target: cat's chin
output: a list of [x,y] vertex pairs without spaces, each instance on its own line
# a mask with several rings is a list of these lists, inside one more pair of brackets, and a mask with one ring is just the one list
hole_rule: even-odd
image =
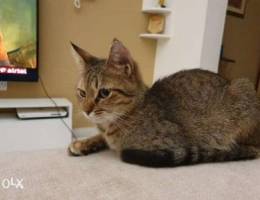
[[108,124],[113,123],[109,120],[105,119],[94,119],[90,120],[92,123],[97,124]]
[[86,118],[90,121],[95,124],[105,124],[107,125],[113,123],[116,119],[112,116],[109,115],[99,116],[98,117],[94,115],[88,115],[85,113],[83,113]]

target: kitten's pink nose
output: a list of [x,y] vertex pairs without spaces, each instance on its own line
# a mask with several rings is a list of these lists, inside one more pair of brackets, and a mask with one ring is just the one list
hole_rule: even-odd
[[91,103],[87,105],[86,104],[84,110],[88,115],[92,112],[94,108],[94,104]]
[[88,116],[92,111],[93,110],[84,111],[87,113]]

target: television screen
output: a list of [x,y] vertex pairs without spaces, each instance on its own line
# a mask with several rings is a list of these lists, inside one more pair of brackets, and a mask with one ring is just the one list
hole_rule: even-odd
[[38,23],[38,0],[0,0],[0,81],[38,81],[38,70],[37,61],[38,43],[37,31]]

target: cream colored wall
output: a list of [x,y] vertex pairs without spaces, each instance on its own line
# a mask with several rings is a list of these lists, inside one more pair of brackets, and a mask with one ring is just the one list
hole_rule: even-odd
[[[153,75],[156,42],[152,40],[146,40],[138,38],[138,34],[145,31],[147,19],[141,12],[142,0],[81,0],[82,4],[82,8],[78,10],[73,7],[73,0],[40,0],[40,7],[39,28],[40,32],[39,37],[40,46],[39,53],[39,64],[40,74],[46,86],[49,93],[52,97],[65,97],[72,101],[74,108],[73,119],[74,127],[83,127],[89,125],[80,113],[74,93],[74,90],[77,78],[77,69],[71,56],[69,41],[72,41],[96,55],[104,57],[107,55],[111,41],[115,36],[124,42],[140,65],[144,79],[147,84],[151,84]],[[37,97],[45,97],[42,89],[39,83],[21,83],[13,82],[8,84],[8,92],[0,92],[0,98]]]
[[224,36],[224,56],[236,60],[236,63],[232,64],[228,64],[227,68],[228,75],[230,79],[241,77],[247,77],[255,83],[256,83],[257,76],[260,62],[260,0],[248,0],[247,8],[245,18],[242,19],[240,18],[228,15],[226,20],[226,24]]

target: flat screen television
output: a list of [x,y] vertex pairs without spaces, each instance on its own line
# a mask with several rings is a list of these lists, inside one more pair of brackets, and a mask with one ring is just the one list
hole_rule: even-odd
[[0,0],[0,81],[38,81],[38,0]]

